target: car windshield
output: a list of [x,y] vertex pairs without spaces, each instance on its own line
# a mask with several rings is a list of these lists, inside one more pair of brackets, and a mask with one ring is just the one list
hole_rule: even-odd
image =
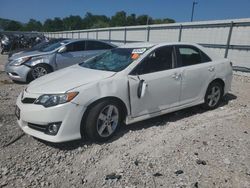
[[60,42],[57,40],[52,40],[50,41],[46,42],[48,41],[43,41],[33,46],[32,49],[36,50],[37,49],[41,49],[45,48],[50,45],[54,43]]
[[[124,69],[134,61],[135,59],[133,56],[133,52],[137,49],[131,48],[114,48],[116,49],[109,50],[106,52],[87,61],[80,64],[79,65],[83,67],[92,69],[109,71],[118,72]],[[144,53],[146,49],[142,52]]]
[[67,43],[60,41],[61,42],[52,43],[52,44],[47,46],[46,44],[44,48],[40,48],[39,51],[43,52],[47,52],[52,51],[56,49],[65,44]]

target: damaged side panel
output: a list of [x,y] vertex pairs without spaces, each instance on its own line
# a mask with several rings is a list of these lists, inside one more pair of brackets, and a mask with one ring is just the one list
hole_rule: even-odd
[[[128,92],[128,81],[126,77],[121,77],[114,79],[113,80],[113,77],[108,78],[97,82],[81,86],[83,88],[79,89],[85,91],[79,94],[85,96],[83,97],[80,96],[76,98],[75,102],[86,107],[98,100],[107,97],[114,97],[120,99],[125,105],[127,109],[129,115],[131,111],[130,108]],[[76,99],[83,99],[85,100],[79,100]]]

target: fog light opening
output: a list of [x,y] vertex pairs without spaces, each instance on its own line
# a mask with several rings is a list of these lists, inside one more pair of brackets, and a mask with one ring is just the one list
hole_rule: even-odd
[[56,135],[60,127],[61,123],[62,122],[58,122],[54,123],[50,123],[48,126],[47,132],[45,133],[52,135]]

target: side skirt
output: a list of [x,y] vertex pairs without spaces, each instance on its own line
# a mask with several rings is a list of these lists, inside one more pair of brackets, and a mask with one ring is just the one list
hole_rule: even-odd
[[169,113],[183,109],[194,106],[204,103],[204,100],[196,102],[195,102],[179,106],[178,106],[171,108],[156,112],[148,114],[133,118],[134,117],[128,116],[127,115],[125,122],[127,125],[130,124],[145,120],[155,117]]

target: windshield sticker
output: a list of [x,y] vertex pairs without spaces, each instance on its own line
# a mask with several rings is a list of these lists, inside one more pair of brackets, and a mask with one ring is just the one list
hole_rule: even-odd
[[137,53],[133,53],[131,56],[132,59],[134,60],[139,58],[141,56]]
[[143,54],[146,50],[146,48],[141,48],[139,49],[134,49],[132,52],[132,54]]

